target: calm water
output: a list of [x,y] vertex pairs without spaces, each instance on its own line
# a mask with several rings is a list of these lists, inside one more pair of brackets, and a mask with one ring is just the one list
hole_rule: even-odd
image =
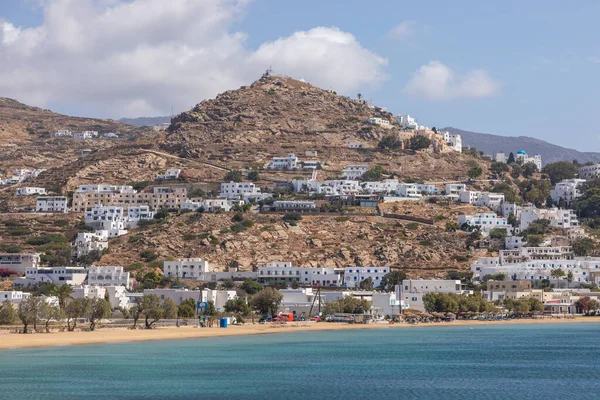
[[0,399],[9,399],[286,399],[591,399],[600,397],[600,323],[538,326],[454,327],[303,333],[226,338],[202,339],[5,351],[0,353]]

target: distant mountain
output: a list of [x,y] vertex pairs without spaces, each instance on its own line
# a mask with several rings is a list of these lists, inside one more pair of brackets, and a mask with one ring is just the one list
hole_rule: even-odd
[[592,162],[600,162],[600,153],[594,152],[583,152],[558,146],[539,139],[524,136],[514,137],[489,134],[467,131],[450,127],[442,128],[452,133],[461,134],[463,146],[470,146],[493,156],[499,152],[504,152],[507,156],[511,152],[516,153],[519,149],[523,149],[530,155],[540,154],[544,165],[554,162],[561,161],[570,161],[577,160],[581,163]]
[[128,118],[124,118],[117,120],[120,122],[125,124],[132,125],[137,127],[148,126],[154,126],[159,125],[165,123],[171,123],[171,117],[167,116],[163,117],[148,117]]

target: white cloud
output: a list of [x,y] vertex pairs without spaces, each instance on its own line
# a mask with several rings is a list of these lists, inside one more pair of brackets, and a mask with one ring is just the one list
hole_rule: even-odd
[[393,39],[400,40],[404,40],[410,37],[414,36],[416,23],[414,21],[406,20],[408,21],[403,21],[398,24],[394,27],[388,32],[388,37]]
[[501,85],[491,77],[487,71],[483,70],[473,70],[462,76],[457,76],[454,71],[439,61],[431,61],[427,64],[422,66],[415,72],[410,80],[405,86],[404,91],[407,94],[432,100],[443,100],[457,98],[478,98],[487,97],[495,95],[499,92]]
[[113,117],[166,114],[173,104],[174,110],[183,110],[224,90],[233,89],[257,79],[269,65],[277,72],[300,78],[324,87],[349,92],[365,85],[376,85],[385,79],[384,69],[388,61],[360,45],[354,36],[335,28],[319,27],[262,44],[257,50],[248,49],[245,32],[232,32],[232,25],[243,17],[250,0],[48,0],[40,3],[43,10],[43,23],[38,27],[21,29],[6,21],[0,21],[0,94],[36,105],[50,108],[59,104],[66,111]]
[[589,61],[596,64],[600,64],[600,57],[596,56],[591,56],[590,58],[589,56]]

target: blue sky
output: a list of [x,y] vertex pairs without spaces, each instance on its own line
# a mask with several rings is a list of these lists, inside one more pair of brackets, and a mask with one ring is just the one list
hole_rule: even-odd
[[[451,126],[468,130],[506,135],[526,135],[585,151],[600,151],[600,132],[594,117],[599,112],[600,72],[600,28],[596,22],[600,11],[600,2],[583,0],[575,2],[553,1],[427,1],[323,1],[309,0],[297,1],[253,0],[222,27],[227,33],[243,32],[244,52],[259,52],[261,61],[270,59],[260,50],[262,45],[319,27],[335,28],[354,36],[358,46],[386,60],[386,65],[376,66],[385,77],[357,80],[365,74],[365,68],[347,77],[356,81],[356,85],[346,81],[321,79],[317,76],[320,67],[308,65],[303,70],[295,67],[307,62],[307,56],[289,62],[275,72],[305,74],[321,85],[352,95],[359,92],[365,97],[395,113],[409,113],[428,126]],[[116,117],[137,115],[120,115],[119,110],[107,108],[97,96],[86,103],[85,97],[73,101],[46,94],[31,99],[59,112]],[[456,78],[455,87],[432,97],[424,94],[423,81],[413,90],[407,89],[416,72],[435,60]],[[0,18],[23,30],[44,24],[44,8],[31,6],[36,2],[0,0]],[[142,95],[120,108],[125,113],[142,112],[168,113],[167,101],[156,106]],[[170,99],[179,108],[184,109],[223,88],[216,84],[208,88],[197,89],[198,98]],[[458,85],[475,71],[482,71],[489,90],[465,89]],[[240,80],[252,80],[249,74],[217,79],[227,89],[234,89]],[[354,59],[350,53],[340,53],[351,70]],[[13,86],[6,90],[12,95],[21,93]],[[402,28],[397,36],[390,33],[399,24]],[[280,48],[274,55],[283,57]],[[170,98],[170,93],[162,93],[162,97]],[[367,69],[374,64],[364,63]]]

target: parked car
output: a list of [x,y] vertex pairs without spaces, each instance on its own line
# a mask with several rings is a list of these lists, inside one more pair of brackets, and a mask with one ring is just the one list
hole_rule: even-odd
[[272,317],[268,315],[265,315],[261,317],[258,322],[262,324],[273,321]]

